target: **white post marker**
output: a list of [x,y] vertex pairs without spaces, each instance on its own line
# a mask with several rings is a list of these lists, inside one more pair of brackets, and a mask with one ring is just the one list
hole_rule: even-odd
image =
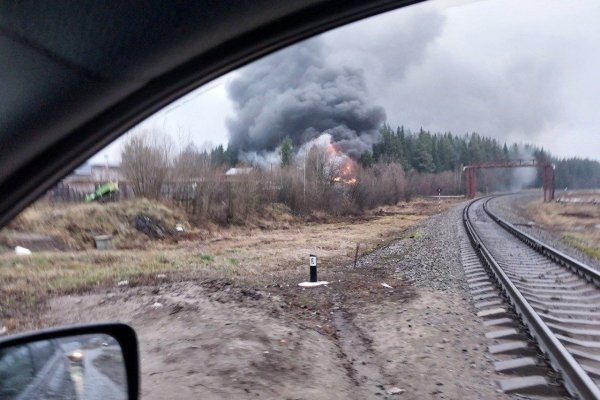
[[317,257],[318,256],[310,254],[309,257],[310,278],[310,282],[317,282]]
[[309,256],[310,282],[303,282],[298,285],[305,288],[310,287],[314,287],[319,286],[326,285],[330,282],[324,281],[317,281],[317,256],[312,254]]

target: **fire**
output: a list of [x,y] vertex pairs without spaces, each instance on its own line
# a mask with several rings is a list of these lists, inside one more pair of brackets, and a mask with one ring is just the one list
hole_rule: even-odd
[[347,155],[336,148],[333,144],[329,144],[327,151],[331,161],[332,171],[335,175],[332,180],[334,183],[341,183],[349,185],[355,185],[358,181],[355,176],[356,162]]

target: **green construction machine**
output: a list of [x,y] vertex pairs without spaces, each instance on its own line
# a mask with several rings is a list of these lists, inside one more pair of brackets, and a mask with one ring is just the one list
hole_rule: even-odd
[[85,203],[90,203],[94,201],[103,201],[107,199],[112,195],[119,191],[118,182],[114,181],[110,181],[100,185],[93,193],[86,195],[85,199]]

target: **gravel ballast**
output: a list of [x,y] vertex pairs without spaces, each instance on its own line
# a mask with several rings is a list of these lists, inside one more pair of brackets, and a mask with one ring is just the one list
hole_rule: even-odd
[[467,237],[462,224],[462,211],[466,203],[461,203],[443,213],[430,217],[406,232],[402,237],[383,248],[361,259],[361,267],[382,267],[394,268],[397,278],[408,282],[416,294],[413,300],[399,307],[391,303],[379,306],[355,316],[355,323],[373,339],[372,348],[388,360],[383,365],[386,373],[396,377],[396,386],[405,390],[406,398],[424,398],[505,399],[514,397],[501,391],[496,383],[503,378],[496,374],[493,367],[493,358],[487,351],[487,342],[482,322],[477,316],[468,291],[464,272],[460,259],[460,242]]
[[557,234],[535,224],[527,215],[527,208],[531,202],[537,200],[542,196],[541,192],[528,192],[496,197],[490,203],[490,209],[500,217],[515,225],[524,232],[585,264],[600,271],[600,261],[593,258],[581,251],[564,243]]

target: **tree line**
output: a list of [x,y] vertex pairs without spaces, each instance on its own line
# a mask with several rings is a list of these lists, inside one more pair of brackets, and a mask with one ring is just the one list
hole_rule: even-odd
[[[462,166],[474,163],[515,160],[535,160],[540,163],[551,162],[556,166],[556,188],[584,189],[589,188],[600,188],[600,161],[580,158],[556,158],[540,147],[528,144],[502,143],[493,138],[482,136],[477,133],[455,135],[450,132],[434,133],[421,129],[415,132],[398,125],[395,130],[387,123],[380,128],[380,141],[363,153],[357,161],[364,168],[370,168],[379,163],[395,163],[401,165],[404,173],[415,172],[419,174],[436,174],[448,171],[460,171]],[[203,159],[202,163],[213,168],[234,167],[240,163],[238,150],[232,146],[219,145],[209,150],[198,151],[192,143],[182,153],[197,154],[196,159]],[[510,188],[511,170],[479,172],[484,180],[480,185],[486,185],[491,190],[504,190]],[[282,166],[290,166],[293,161],[293,152],[291,140],[287,138],[282,141],[279,151]],[[530,187],[539,187],[542,183],[541,169],[534,180],[530,182]]]
[[[415,133],[401,126],[394,129],[386,124],[381,127],[381,139],[354,161],[350,173],[346,172],[348,158],[330,156],[326,147],[313,146],[302,157],[298,156],[291,140],[285,138],[278,150],[280,163],[266,170],[256,167],[237,175],[229,176],[225,173],[230,167],[249,167],[239,162],[239,152],[231,146],[200,150],[192,143],[175,152],[165,133],[139,132],[128,139],[122,149],[122,170],[136,196],[151,198],[167,198],[180,202],[191,214],[201,220],[211,220],[221,223],[243,222],[277,204],[284,204],[294,213],[304,214],[319,210],[338,215],[361,212],[366,209],[409,200],[414,196],[436,195],[440,188],[445,195],[464,194],[464,179],[461,166],[473,163],[502,160],[536,160],[541,163],[549,161],[556,165],[556,185],[559,190],[565,187],[572,189],[600,187],[600,163],[592,160],[572,158],[557,159],[539,147],[523,144],[508,144],[474,133],[459,136],[451,133],[432,133],[421,129]],[[515,185],[517,174],[512,169],[478,170],[478,191],[483,192],[520,189],[524,187]],[[526,179],[526,187],[541,187],[541,168]]]
[[[434,133],[421,129],[417,132],[412,132],[402,126],[392,129],[390,125],[384,124],[380,130],[381,141],[373,145],[372,150],[363,152],[359,161],[363,167],[369,167],[378,162],[393,162],[401,164],[405,172],[413,170],[419,173],[438,173],[460,169],[463,165],[493,161],[524,160],[535,160],[540,163],[551,162],[556,166],[556,187],[561,188],[581,189],[588,188],[600,188],[600,162],[594,160],[578,158],[556,158],[542,148],[528,144],[502,143],[493,138],[482,136],[477,133],[466,134],[461,136],[450,133]],[[505,190],[510,178],[510,171],[487,172],[488,178],[492,175],[500,176],[498,180],[505,181],[500,187],[493,187],[492,190]],[[542,174],[540,169],[536,177],[528,186],[539,187],[542,183]],[[486,172],[479,172],[485,176]]]

